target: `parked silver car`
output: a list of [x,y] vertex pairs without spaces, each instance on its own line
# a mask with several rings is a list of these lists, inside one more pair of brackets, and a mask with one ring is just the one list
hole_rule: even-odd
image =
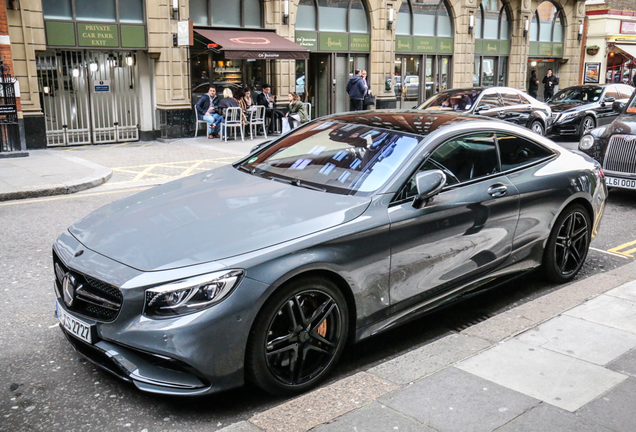
[[145,391],[177,395],[200,395],[236,387],[249,380],[271,393],[292,394],[311,389],[331,371],[347,343],[359,341],[448,303],[540,266],[552,281],[570,281],[581,268],[602,215],[606,189],[599,163],[584,155],[575,154],[526,129],[503,122],[455,113],[413,111],[376,111],[334,115],[315,120],[263,146],[236,163],[159,186],[105,206],[72,225],[53,245],[57,313],[64,333],[75,348],[94,363]]

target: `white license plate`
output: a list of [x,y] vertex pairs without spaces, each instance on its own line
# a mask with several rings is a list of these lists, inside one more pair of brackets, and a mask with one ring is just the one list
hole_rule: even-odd
[[628,179],[616,178],[610,177],[606,177],[606,185],[609,187],[615,187],[631,189],[636,189],[636,180]]
[[92,345],[92,330],[90,325],[77,318],[74,317],[69,314],[56,302],[56,308],[57,316],[63,328],[76,337]]

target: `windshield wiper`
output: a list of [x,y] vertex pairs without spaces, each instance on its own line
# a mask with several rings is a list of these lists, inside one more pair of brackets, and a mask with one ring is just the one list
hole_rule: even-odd
[[308,189],[318,191],[325,192],[328,190],[325,188],[323,188],[303,183],[298,179],[290,179],[275,177],[273,177],[270,179],[284,183],[290,184],[293,186],[300,187]]

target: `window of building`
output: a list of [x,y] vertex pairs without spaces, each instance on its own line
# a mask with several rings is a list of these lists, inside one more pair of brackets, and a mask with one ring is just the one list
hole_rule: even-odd
[[83,0],[42,0],[43,15],[45,19],[86,21],[109,22],[134,23],[144,23],[143,0],[101,0],[96,2],[92,2]]
[[509,12],[501,0],[484,0],[480,5],[476,12],[475,19],[475,39],[509,40]]
[[445,0],[404,0],[398,12],[396,30],[396,34],[402,35],[453,37],[453,32],[452,21]]
[[500,0],[483,0],[475,14],[475,37],[476,41],[473,86],[506,86],[508,58],[510,43],[510,16],[509,7]]
[[262,28],[262,0],[189,0],[190,14],[195,25],[205,26],[224,27]]
[[368,33],[369,31],[368,13],[362,1],[363,0],[301,0],[297,14],[296,30],[312,30],[337,32]]
[[534,14],[530,28],[530,42],[563,42],[564,38],[564,32],[562,15],[562,11],[555,6],[556,5],[549,1],[545,1],[540,4]]

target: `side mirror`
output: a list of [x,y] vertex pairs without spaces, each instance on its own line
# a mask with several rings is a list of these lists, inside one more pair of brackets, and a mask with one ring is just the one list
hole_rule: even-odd
[[492,108],[492,106],[487,104],[481,104],[475,109],[475,113],[477,113],[484,110],[488,110]]
[[625,108],[625,103],[619,101],[615,101],[612,105],[612,110],[617,113],[619,113],[619,114],[623,112]]
[[446,182],[446,175],[440,170],[431,170],[429,171],[421,172],[416,175],[416,183],[418,195],[414,200],[412,206],[417,209],[423,208],[427,203],[429,199],[441,191]]
[[601,105],[601,106],[605,107],[607,103],[613,103],[615,102],[615,98],[613,97],[606,97],[602,100]]

